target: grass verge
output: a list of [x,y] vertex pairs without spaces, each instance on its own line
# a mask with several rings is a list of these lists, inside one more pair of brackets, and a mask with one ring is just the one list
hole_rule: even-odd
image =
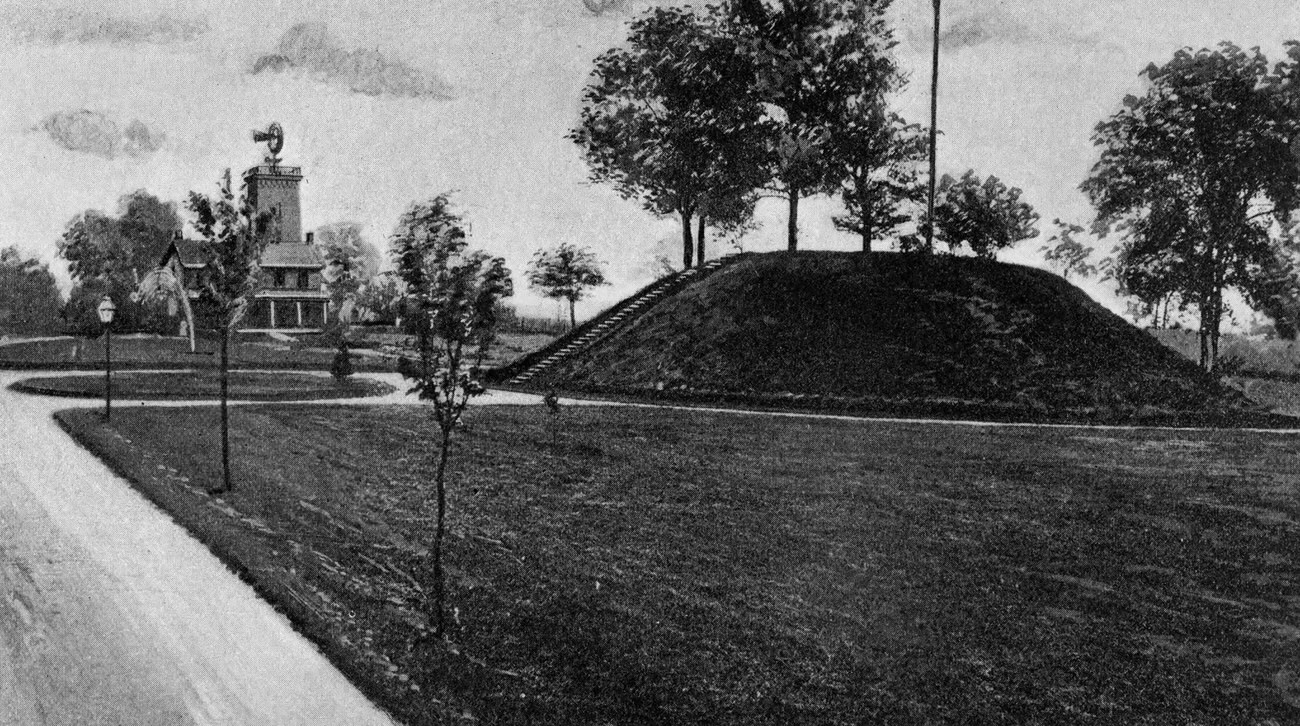
[[[329,370],[338,344],[321,336],[303,336],[292,341],[277,340],[261,335],[239,335],[230,352],[231,365],[236,368],[257,369]],[[219,360],[219,340],[200,338],[195,352],[191,352],[187,339],[141,335],[114,337],[112,355],[115,369],[217,368]],[[0,346],[0,369],[102,369],[104,362],[104,342],[102,337],[94,339],[74,338],[29,341]],[[363,331],[356,335],[351,358],[355,371],[397,371],[397,358],[401,355],[413,356],[409,344],[409,336],[369,334]],[[499,366],[551,341],[553,336],[534,334],[502,334],[483,363],[485,367]]]
[[1300,520],[1294,439],[1238,432],[1010,428],[803,420],[686,411],[571,407],[552,420],[541,407],[474,409],[458,438],[451,472],[450,603],[457,608],[450,646],[420,644],[428,622],[420,604],[431,518],[432,423],[419,408],[242,407],[234,417],[235,491],[217,500],[205,494],[221,475],[210,439],[212,411],[124,409],[108,428],[94,411],[61,411],[63,425],[231,564],[282,610],[376,701],[410,724],[444,723],[471,716],[482,723],[955,724],[1040,723],[1288,723],[1300,718]]
[[[326,376],[278,372],[232,371],[229,375],[229,394],[231,399],[270,402],[315,400],[379,396],[394,392],[396,388],[386,383],[355,376],[341,381]],[[157,400],[214,400],[220,397],[220,376],[217,371],[201,370],[185,372],[114,372],[112,384],[114,397],[122,399]],[[40,395],[82,398],[102,398],[105,394],[105,380],[103,375],[69,375],[25,379],[11,385],[12,389]]]

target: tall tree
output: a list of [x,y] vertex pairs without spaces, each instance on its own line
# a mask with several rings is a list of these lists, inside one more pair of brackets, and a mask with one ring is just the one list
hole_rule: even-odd
[[358,291],[355,306],[363,321],[390,324],[396,323],[402,312],[403,284],[394,271],[387,271],[374,276]]
[[[933,219],[934,234],[954,251],[964,245],[980,257],[993,258],[997,251],[1038,234],[1035,224],[1040,217],[1029,204],[1020,199],[1022,193],[1020,189],[1007,186],[993,175],[981,181],[973,170],[968,170],[959,180],[946,175],[940,181]],[[926,219],[925,226],[931,226]]]
[[787,207],[787,248],[797,250],[799,202],[806,197],[833,191],[843,176],[836,158],[835,132],[852,118],[860,125],[872,116],[860,115],[903,82],[890,50],[896,45],[884,16],[891,0],[730,0],[723,5],[731,28],[755,63],[755,93],[769,106],[766,147],[769,179],[766,191],[785,200]]
[[763,108],[753,91],[752,59],[738,51],[736,41],[721,31],[711,16],[701,17],[688,8],[653,7],[631,23],[626,46],[607,51],[596,59],[592,80],[585,90],[579,124],[568,136],[580,146],[589,165],[592,181],[612,184],[623,198],[639,200],[650,213],[680,218],[684,266],[694,265],[692,221],[702,209],[711,208],[715,216],[726,207],[745,209],[732,203],[762,184]]
[[1176,292],[1199,312],[1200,363],[1206,371],[1215,371],[1226,290],[1237,289],[1251,306],[1259,306],[1269,293],[1263,283],[1284,254],[1271,232],[1275,220],[1285,222],[1300,199],[1300,174],[1289,144],[1300,135],[1296,106],[1299,51],[1291,45],[1291,59],[1273,68],[1258,48],[1247,52],[1228,42],[1211,49],[1181,49],[1163,66],[1150,65],[1142,72],[1148,87],[1143,97],[1127,96],[1122,109],[1096,127],[1093,139],[1102,152],[1083,188],[1096,208],[1096,228],[1103,233],[1114,232],[1121,236],[1118,276],[1131,288]]
[[601,269],[603,265],[591,250],[569,243],[562,243],[554,248],[536,251],[526,275],[530,285],[548,298],[568,300],[571,327],[576,327],[576,303],[592,288],[607,284]]
[[22,254],[16,246],[8,246],[0,249],[0,333],[55,333],[61,329],[60,311],[62,300],[56,282],[47,265],[36,258]]
[[362,237],[360,225],[352,222],[340,222],[319,227],[313,236],[314,244],[320,252],[326,263],[323,275],[326,291],[330,296],[336,320],[345,326],[351,322],[360,290],[377,274],[382,258],[379,250]]
[[67,261],[74,285],[64,315],[75,329],[96,330],[100,327],[95,309],[104,294],[111,295],[118,307],[114,326],[120,330],[161,330],[164,323],[159,306],[131,298],[142,278],[156,268],[173,236],[182,230],[175,203],[163,202],[142,189],[120,198],[116,216],[93,210],[78,215],[70,221],[58,245],[59,256]]
[[232,190],[230,172],[228,168],[218,186],[218,195],[214,198],[190,191],[187,207],[194,217],[193,223],[205,265],[199,276],[199,305],[211,325],[217,329],[220,339],[220,395],[221,447],[223,482],[217,494],[231,489],[228,400],[229,346],[232,334],[244,315],[261,282],[259,260],[269,238],[274,216],[269,213],[257,215],[246,194],[241,193],[238,200]]
[[919,165],[926,151],[926,142],[919,126],[908,124],[896,114],[886,112],[882,104],[874,103],[847,114],[843,122],[833,130],[832,156],[838,167],[841,197],[847,213],[834,219],[837,228],[861,235],[863,253],[870,253],[875,236],[892,230],[914,216],[904,207],[920,202],[923,192],[919,179]]
[[421,318],[419,343],[420,367],[404,367],[404,374],[415,382],[411,390],[429,403],[440,434],[435,475],[436,514],[433,546],[431,550],[434,599],[431,616],[437,635],[445,632],[445,581],[442,557],[447,504],[445,483],[453,432],[471,398],[485,391],[475,376],[480,364],[494,340],[499,302],[513,293],[510,274],[502,259],[469,249],[461,218],[451,210],[448,198],[442,194],[429,202],[412,205],[399,224],[392,250],[399,276],[406,284],[407,314]]

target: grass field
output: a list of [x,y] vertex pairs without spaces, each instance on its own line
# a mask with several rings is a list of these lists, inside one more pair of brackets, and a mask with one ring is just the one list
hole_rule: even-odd
[[[229,397],[236,400],[271,401],[294,401],[378,396],[396,391],[392,385],[355,376],[341,381],[319,375],[278,372],[232,371],[229,375]],[[113,396],[120,399],[171,400],[216,399],[220,397],[220,377],[217,371],[202,370],[185,372],[114,372],[113,377]],[[105,379],[101,374],[28,378],[13,385],[15,389],[43,395],[100,398],[105,396]]]
[[1300,441],[1274,433],[978,427],[796,419],[633,408],[567,408],[553,421],[542,407],[474,409],[460,432],[451,471],[450,601],[456,611],[451,647],[419,645],[428,623],[418,603],[430,526],[431,422],[418,408],[243,407],[234,415],[235,492],[217,501],[203,493],[219,479],[208,410],[123,409],[109,430],[93,411],[61,412],[64,424],[256,585],[372,697],[411,725],[450,722],[471,716],[480,723],[821,724],[1283,724],[1300,720]]
[[[196,352],[191,352],[187,339],[150,336],[114,336],[112,353],[114,367],[121,368],[214,368],[219,364],[219,340],[199,339]],[[241,368],[329,370],[337,348],[319,343],[319,336],[305,336],[301,341],[287,342],[256,335],[240,336],[230,352],[231,366]],[[0,368],[101,368],[104,360],[104,342],[102,337],[94,339],[68,339],[33,341],[0,346]],[[354,369],[364,371],[396,371],[396,354],[406,352],[403,345],[408,336],[368,334],[363,331],[356,334],[358,341],[351,352]],[[484,362],[485,367],[499,366],[553,340],[553,336],[530,333],[502,334]],[[373,344],[374,350],[360,347]],[[389,353],[380,351],[382,345]]]

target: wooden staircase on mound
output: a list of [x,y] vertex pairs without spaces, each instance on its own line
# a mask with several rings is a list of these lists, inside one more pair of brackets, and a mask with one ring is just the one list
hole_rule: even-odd
[[544,355],[507,380],[509,385],[523,385],[561,362],[586,349],[644,312],[669,293],[677,291],[697,278],[703,277],[740,258],[739,253],[724,256],[660,279],[619,304],[605,317],[597,319],[592,326],[581,326],[543,351]]

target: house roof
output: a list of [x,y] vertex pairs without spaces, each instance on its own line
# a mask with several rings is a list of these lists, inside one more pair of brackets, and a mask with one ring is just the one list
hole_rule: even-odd
[[[266,246],[259,263],[262,268],[298,268],[321,269],[326,265],[318,250],[312,245],[305,243],[274,243]],[[166,265],[174,255],[178,258],[182,266],[193,269],[201,269],[207,264],[199,241],[179,238],[172,241],[162,259],[160,265]]]
[[165,266],[173,255],[177,256],[182,266],[189,268],[203,268],[206,263],[198,242],[177,237],[173,239],[163,256],[160,266]]
[[267,244],[259,263],[262,268],[286,267],[318,269],[324,267],[324,261],[315,246],[307,243],[282,243]]

